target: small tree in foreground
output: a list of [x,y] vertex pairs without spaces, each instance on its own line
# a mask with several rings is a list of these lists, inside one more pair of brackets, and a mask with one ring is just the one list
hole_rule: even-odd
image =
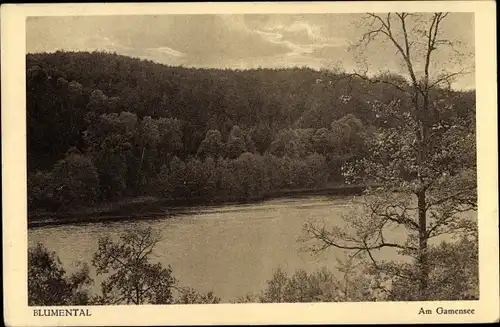
[[324,268],[314,272],[310,273],[300,269],[296,271],[290,277],[281,267],[274,270],[272,278],[266,282],[266,287],[260,293],[256,294],[250,293],[236,299],[235,303],[287,303],[310,302],[338,302],[340,293],[340,284],[333,273]]
[[188,287],[184,287],[179,289],[179,295],[175,301],[175,304],[216,304],[220,303],[221,299],[212,292],[202,293],[201,294],[197,292],[193,289]]
[[173,303],[172,290],[175,286],[176,281],[172,275],[171,267],[165,268],[159,263],[153,264],[149,262],[149,256],[160,239],[158,234],[154,233],[151,228],[139,228],[125,232],[116,243],[109,236],[99,240],[99,250],[93,256],[92,263],[97,269],[97,275],[107,274],[107,278],[101,283],[102,295],[95,300],[101,304],[168,304]]

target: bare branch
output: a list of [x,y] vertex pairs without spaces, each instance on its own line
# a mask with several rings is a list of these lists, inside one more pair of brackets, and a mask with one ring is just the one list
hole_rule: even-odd
[[[402,208],[398,205],[390,205],[386,207],[386,211],[384,215],[379,213],[378,214],[386,218],[399,224],[401,224],[407,226],[415,230],[419,230],[419,225],[415,222],[406,216],[406,212],[409,208]],[[400,214],[391,214],[387,211],[391,208],[397,209],[401,209],[404,211]]]
[[362,79],[372,84],[381,83],[385,84],[390,85],[401,91],[401,92],[408,93],[409,91],[404,89],[400,86],[392,82],[378,78],[371,78],[363,74],[360,74],[356,72],[352,73],[345,76],[343,78],[357,77]]
[[[395,243],[381,242],[378,244],[369,246],[361,245],[354,245],[340,244],[336,243],[328,232],[323,228],[319,230],[311,225],[307,231],[313,235],[313,239],[320,240],[324,245],[321,249],[325,249],[329,247],[333,247],[346,250],[375,250],[385,248],[391,248],[408,249],[408,247]],[[358,243],[363,243],[362,241],[358,241]]]
[[109,253],[109,256],[124,267],[128,269],[129,267],[117,257],[111,253]]
[[115,304],[119,303],[127,298],[127,295],[125,295],[121,297],[114,300],[111,304],[112,305],[117,305]]
[[[426,211],[427,210],[434,206],[440,205],[449,201],[456,200],[463,202],[463,201],[468,199],[466,199],[462,198],[462,196],[476,190],[475,186],[470,187],[462,190],[440,199],[435,201],[428,201],[428,203],[426,207]],[[464,201],[467,202],[469,201]]]
[[461,44],[461,42],[457,41],[455,41],[453,42],[447,39],[439,39],[435,40],[435,46],[441,45],[445,45],[449,46],[452,51],[457,55],[462,56],[463,54],[455,48],[455,44]]
[[[391,29],[390,21],[386,22],[379,16],[373,13],[368,13],[368,15],[381,23],[382,25],[380,28],[374,31],[371,31],[371,33],[375,33],[375,37],[378,33],[382,33],[388,37],[388,38],[393,44],[395,46],[405,62],[414,87],[417,90],[421,93],[423,92],[419,85],[413,68],[413,64],[408,56],[408,52],[405,52],[402,46],[395,38]],[[374,38],[372,36],[371,40]]]
[[380,269],[377,263],[373,257],[371,253],[370,249],[367,245],[365,241],[364,244],[364,245],[366,249],[366,251],[376,269],[378,270]]
[[434,47],[434,42],[432,37],[433,33],[433,30],[436,24],[437,16],[439,14],[434,14],[431,25],[430,26],[428,32],[427,36],[426,34],[427,40],[427,48],[426,55],[424,72],[425,76],[425,87],[427,93],[428,88],[429,70],[431,54],[435,48]]
[[464,67],[464,69],[462,69],[458,72],[451,73],[443,76],[435,81],[429,86],[427,87],[430,89],[443,82],[450,82],[451,79],[458,76],[463,75],[470,73],[471,72],[467,71]]
[[380,33],[384,34],[388,36],[387,31],[386,33],[383,29],[383,27],[381,27],[375,30],[371,30],[365,33],[360,41],[358,45],[359,47],[361,44],[365,44],[367,45],[377,37],[379,33]]
[[398,13],[396,14],[400,19],[401,23],[403,32],[404,39],[406,52],[406,57],[407,55],[408,60],[410,60],[410,46],[408,38],[408,34],[406,28],[406,24],[405,19],[407,16],[407,14],[403,13]]

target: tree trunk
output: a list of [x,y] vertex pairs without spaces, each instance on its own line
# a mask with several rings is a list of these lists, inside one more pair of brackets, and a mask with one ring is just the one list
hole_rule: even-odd
[[136,196],[138,196],[139,189],[140,177],[140,173],[142,166],[144,157],[145,147],[143,147],[141,155],[141,157],[139,165],[137,174],[136,191]]
[[426,300],[428,284],[428,273],[429,275],[427,252],[428,243],[426,211],[426,205],[425,190],[421,190],[417,195],[418,199],[418,207],[419,229],[419,252],[418,256],[419,270],[419,294],[420,300]]
[[418,173],[418,177],[420,184],[419,189],[416,193],[417,197],[419,234],[418,259],[419,275],[419,300],[427,300],[428,280],[429,271],[428,264],[428,257],[427,253],[428,243],[426,207],[426,189],[422,174],[422,169],[426,159],[427,153],[427,143],[426,145],[428,131],[427,126],[428,122],[427,117],[428,111],[428,96],[426,92],[423,96],[422,106],[419,106],[419,98],[417,90],[415,89],[413,100],[415,108],[417,121],[418,121],[417,140],[419,144],[417,155]]
[[137,305],[141,304],[139,292],[139,287],[136,285],[135,289],[136,293],[136,303]]

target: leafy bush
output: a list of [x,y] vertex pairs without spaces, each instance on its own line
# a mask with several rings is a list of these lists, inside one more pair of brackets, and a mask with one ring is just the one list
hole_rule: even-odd
[[89,304],[91,297],[88,287],[93,283],[89,276],[89,269],[86,265],[78,272],[68,276],[59,259],[54,252],[49,251],[40,243],[28,250],[28,305],[32,306],[37,305],[82,305]]

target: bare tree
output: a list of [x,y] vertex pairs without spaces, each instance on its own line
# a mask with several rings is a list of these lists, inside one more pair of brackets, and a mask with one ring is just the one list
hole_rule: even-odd
[[[398,121],[394,126],[380,126],[369,141],[370,155],[364,159],[343,168],[344,175],[350,179],[380,185],[367,189],[365,210],[361,213],[354,213],[348,217],[345,228],[328,228],[325,224],[311,223],[306,224],[306,239],[318,241],[312,249],[319,251],[332,247],[366,254],[377,271],[396,278],[418,280],[419,288],[415,298],[422,300],[429,299],[429,267],[428,256],[429,240],[440,235],[474,231],[477,226],[462,213],[477,210],[476,181],[475,132],[474,122],[453,114],[455,107],[448,101],[450,92],[444,92],[445,86],[451,84],[454,78],[468,72],[465,67],[452,72],[443,70],[439,73],[433,60],[436,53],[446,48],[451,50],[455,58],[461,58],[453,41],[443,37],[442,24],[449,13],[418,14],[408,13],[396,13],[380,14],[368,13],[361,21],[366,30],[355,49],[365,52],[375,39],[384,41],[394,48],[403,63],[408,76],[407,82],[381,77],[370,77],[363,73],[346,74],[344,78],[359,78],[372,83],[384,83],[407,95],[409,105],[405,106],[399,100],[388,103],[372,102],[371,107],[380,121]],[[406,266],[380,261],[372,253],[378,250],[387,248],[395,250],[401,255],[411,257],[419,267],[416,274]],[[404,230],[406,236],[404,240],[389,237],[386,230],[392,225]],[[417,71],[417,66],[423,67],[423,71]]]

